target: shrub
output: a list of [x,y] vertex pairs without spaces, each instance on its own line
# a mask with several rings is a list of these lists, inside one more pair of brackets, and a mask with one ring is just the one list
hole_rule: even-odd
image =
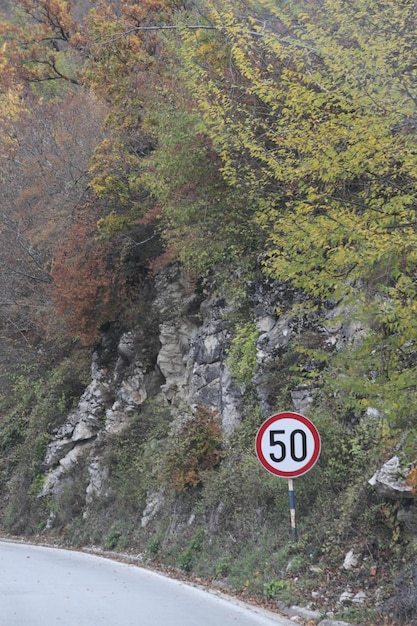
[[169,448],[163,460],[162,476],[164,481],[174,488],[178,492],[183,492],[202,483],[204,472],[214,468],[220,464],[222,456],[222,434],[218,413],[205,407],[198,407],[193,415],[173,434],[169,444]]
[[201,551],[203,544],[204,533],[204,529],[200,528],[192,539],[187,547],[180,555],[178,560],[180,569],[186,572],[190,572],[192,568],[194,560],[196,554]]
[[237,328],[230,348],[228,354],[227,362],[235,379],[240,383],[248,383],[254,375],[256,363],[256,342],[259,333],[253,321],[249,321]]
[[264,595],[266,599],[271,600],[275,598],[279,591],[287,589],[289,584],[288,581],[282,580],[273,579],[263,585],[263,589]]

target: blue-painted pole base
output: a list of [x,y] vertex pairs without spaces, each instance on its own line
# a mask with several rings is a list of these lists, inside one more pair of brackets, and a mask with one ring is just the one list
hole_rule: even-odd
[[293,541],[297,541],[297,530],[296,526],[295,507],[294,487],[293,483],[293,479],[288,479],[288,487],[290,507],[291,529],[291,536]]

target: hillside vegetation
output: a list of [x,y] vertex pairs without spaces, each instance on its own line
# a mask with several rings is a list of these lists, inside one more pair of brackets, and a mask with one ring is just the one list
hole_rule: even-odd
[[[404,483],[417,495],[417,4],[410,0],[119,0],[115,2],[88,0],[18,0],[0,2],[0,452],[0,525],[6,534],[55,536],[71,544],[99,544],[110,549],[139,551],[149,559],[207,579],[217,579],[248,596],[258,595],[269,601],[313,601],[324,611],[331,605],[342,619],[370,624],[385,623],[417,624],[417,549],[412,527],[398,519],[399,501],[379,497],[366,482],[378,467],[393,456],[400,457]],[[155,278],[171,266],[179,266],[196,293],[209,287],[233,304],[228,365],[246,400],[232,444],[209,407],[199,407],[190,423],[174,432],[174,445],[163,447],[166,411],[151,401],[103,451],[113,472],[111,498],[96,503],[90,519],[83,519],[84,467],[80,467],[71,490],[61,494],[55,528],[45,526],[51,505],[38,497],[43,485],[45,448],[90,381],[90,358],[110,330],[120,334],[142,323],[151,337],[157,324],[147,306]],[[299,325],[319,327],[328,307],[361,331],[356,339],[337,346],[306,338],[292,342],[275,363],[280,379],[273,394],[276,410],[291,409],[291,388],[315,389],[309,413],[321,431],[323,452],[318,466],[296,485],[300,527],[298,544],[291,543],[287,517],[277,521],[277,512],[288,510],[286,486],[264,472],[254,456],[254,436],[263,418],[255,382],[257,332],[250,300],[251,285],[260,280],[281,285],[296,295],[285,310]],[[139,529],[147,494],[158,483],[165,485],[170,512],[153,535]],[[177,508],[204,521],[166,542],[167,524]],[[341,591],[358,582],[373,595],[370,604],[336,604]],[[204,523],[220,503],[227,503],[227,521],[212,533]],[[352,571],[341,568],[347,551],[361,552],[363,566]],[[151,461],[156,445],[160,451],[156,476]],[[408,508],[417,532],[415,499]]]

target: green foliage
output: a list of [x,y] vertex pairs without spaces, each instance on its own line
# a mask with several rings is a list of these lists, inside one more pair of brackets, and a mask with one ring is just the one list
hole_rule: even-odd
[[190,572],[193,566],[196,554],[202,550],[203,545],[203,541],[205,533],[204,528],[200,528],[190,542],[185,550],[179,555],[178,562],[180,569],[186,572]]
[[33,497],[37,497],[41,492],[44,486],[45,482],[45,475],[41,473],[35,475],[30,486],[29,491],[29,495]]
[[112,526],[105,539],[105,543],[104,544],[106,549],[113,551],[117,549],[119,550],[123,550],[127,548],[129,544],[129,539],[127,534],[127,530],[128,532],[126,521],[117,521],[112,524]]
[[[260,543],[265,542],[264,532],[267,527],[271,530],[270,543],[274,546],[277,536],[289,538],[288,499],[287,487],[284,481],[280,482],[262,468],[255,454],[254,445],[256,428],[248,438],[243,423],[225,447],[223,460],[218,469],[210,474],[201,491],[199,508],[206,512],[212,522],[215,532],[238,537],[241,545],[251,545],[253,550]],[[237,576],[239,567],[237,564],[233,571]],[[235,548],[229,546],[234,555]]]
[[149,554],[151,558],[155,558],[159,555],[161,547],[161,538],[157,536],[158,537],[153,537],[148,543],[146,547],[146,550]]
[[37,464],[43,459],[42,454],[50,437],[49,432],[54,426],[59,425],[63,418],[79,399],[89,379],[89,364],[86,359],[87,355],[80,353],[74,353],[71,358],[65,358],[49,373],[46,369],[43,373],[34,368],[23,368],[22,372],[11,376],[12,383],[0,406],[3,414],[0,432],[0,446],[5,453],[12,451],[14,447],[26,439],[30,438],[31,456]]
[[[85,499],[86,489],[89,483],[88,469],[88,454],[81,454],[77,461],[77,465],[71,475],[71,480],[66,482],[57,497],[51,498],[41,499],[41,504],[48,507],[48,514],[53,521],[54,533],[62,533],[63,537],[66,535],[70,536],[69,527],[70,520],[76,527],[83,523],[83,515],[85,504]],[[47,519],[44,511],[42,519]]]
[[215,573],[216,577],[226,577],[229,575],[231,568],[230,558],[231,557],[227,556],[222,558],[216,563],[215,569]]
[[269,600],[273,600],[277,596],[280,591],[287,589],[289,585],[289,581],[283,580],[274,579],[263,584],[263,592],[265,597]]
[[158,130],[158,147],[146,161],[147,169],[143,177],[143,183],[158,204],[163,207],[161,226],[166,245],[174,248],[177,256],[187,270],[198,276],[206,274],[217,266],[222,265],[248,272],[258,248],[260,232],[253,220],[253,214],[250,204],[242,201],[241,196],[228,186],[222,178],[219,159],[202,127],[200,115],[188,110],[187,93],[180,98],[181,91],[178,87],[177,100],[169,108],[160,106],[150,116],[149,123]]
[[[103,460],[110,468],[109,485],[108,483],[109,498],[95,504],[99,516],[103,505],[115,515],[120,516],[122,512],[125,518],[135,517],[145,504],[147,493],[151,490],[160,488],[158,482],[161,461],[156,448],[163,445],[164,438],[169,427],[166,407],[149,402],[139,414],[131,416],[130,423],[124,431],[109,441],[103,454]],[[128,534],[125,528],[122,534]]]
[[1,470],[6,479],[1,489],[1,496],[7,504],[2,513],[2,524],[9,532],[29,534],[36,531],[38,526],[47,514],[43,508],[49,504],[37,498],[43,486],[45,478],[43,463],[46,447],[50,440],[52,430],[60,425],[83,391],[89,379],[89,365],[85,354],[74,352],[71,358],[64,358],[50,371],[40,371],[34,368],[22,368],[21,373],[12,376],[13,384],[9,387],[7,396],[1,401],[0,410],[2,414],[0,425]]
[[239,383],[248,383],[254,375],[256,362],[256,343],[259,333],[254,323],[250,321],[236,328],[233,338],[231,346],[228,352],[227,361],[233,375]]
[[117,530],[112,530],[108,535],[105,543],[105,547],[110,550],[113,550],[117,548],[121,536],[121,532]]

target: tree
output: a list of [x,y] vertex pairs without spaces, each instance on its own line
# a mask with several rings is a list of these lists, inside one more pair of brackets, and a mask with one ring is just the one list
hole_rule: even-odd
[[[0,282],[2,293],[0,305],[0,323],[4,337],[22,338],[28,346],[42,341],[45,346],[51,334],[58,345],[57,330],[49,296],[51,273],[55,247],[64,236],[73,209],[81,200],[88,184],[88,169],[92,152],[103,137],[102,128],[104,109],[91,94],[81,92],[76,86],[73,42],[77,41],[77,25],[72,17],[73,4],[59,0],[23,0],[17,3],[7,20],[1,24],[3,51],[0,73],[2,92],[0,96],[2,138],[0,144],[0,155],[2,162],[0,212],[2,256],[0,267]],[[71,84],[74,88],[61,90],[33,87],[49,84],[59,78],[61,85]]]
[[[387,380],[396,380],[397,387],[408,389],[410,376],[415,375],[416,300],[415,277],[416,253],[416,103],[416,76],[412,55],[417,31],[414,3],[363,1],[325,0],[321,2],[297,2],[294,6],[264,0],[254,3],[235,3],[227,6],[211,1],[210,22],[216,29],[201,36],[184,31],[182,55],[186,70],[184,74],[204,118],[205,128],[223,162],[221,170],[227,183],[245,194],[267,236],[263,265],[267,275],[289,282],[312,296],[312,301],[329,300],[353,307],[373,328],[368,352],[373,354],[360,400],[383,407],[386,414],[398,418],[397,403],[385,394]],[[228,61],[226,66],[212,50],[221,48]]]
[[85,344],[91,344],[96,339],[99,328],[119,316],[122,309],[122,300],[126,295],[125,285],[120,283],[118,258],[111,244],[99,240],[97,234],[97,221],[100,210],[91,199],[80,206],[68,231],[67,239],[57,249],[52,271],[53,281],[52,297],[55,301],[58,314],[64,317],[73,335],[80,338]]
[[[219,263],[234,268],[246,258],[248,267],[253,266],[261,230],[252,222],[253,213],[246,202],[242,203],[241,193],[226,183],[221,172],[221,161],[203,125],[194,101],[195,94],[187,90],[183,64],[178,52],[182,44],[182,30],[197,22],[208,23],[202,15],[206,7],[201,6],[154,1],[139,6],[130,2],[121,2],[119,17],[107,6],[91,13],[90,22],[94,43],[87,65],[86,81],[112,106],[107,125],[112,134],[96,152],[92,164],[92,187],[98,196],[111,204],[112,210],[107,221],[117,233],[117,214],[122,228],[149,212],[156,214],[160,206],[160,228],[168,250],[196,274],[205,274]],[[109,232],[105,217],[100,224]]]
[[66,0],[17,0],[12,19],[0,23],[0,36],[3,43],[2,48],[2,68],[0,76],[0,82],[8,82],[12,81],[26,85],[56,81],[65,82],[71,85],[78,85],[77,68],[74,58],[79,52],[83,45],[83,38],[81,30],[72,17],[73,3]]
[[[156,36],[135,30],[138,25],[147,24],[154,19],[162,21],[169,18],[171,12],[169,2],[154,0],[142,3],[121,2],[118,11],[111,5],[100,4],[89,14],[88,29],[87,55],[83,75],[83,82],[109,106],[109,114],[106,120],[107,137],[96,150],[91,163],[91,186],[97,197],[104,200],[109,208],[110,223],[116,232],[120,228],[125,229],[129,220],[133,223],[154,206],[147,204],[148,194],[142,183],[141,178],[143,159],[155,148],[152,134],[143,124],[147,101],[152,101],[158,88],[159,74],[164,63],[161,49],[158,45]],[[115,216],[120,216],[120,225],[116,223]],[[110,230],[102,223],[104,229]]]
[[103,136],[101,129],[104,110],[91,95],[75,94],[60,102],[37,101],[33,96],[22,102],[18,92],[11,92],[2,99],[3,109],[0,122],[2,133],[0,152],[2,160],[2,174],[0,178],[0,238],[2,250],[0,265],[0,281],[2,296],[0,303],[0,320],[4,329],[9,328],[14,335],[33,339],[48,336],[48,321],[53,319],[48,294],[55,248],[65,236],[74,207],[81,202],[88,185],[88,168],[92,152]]

